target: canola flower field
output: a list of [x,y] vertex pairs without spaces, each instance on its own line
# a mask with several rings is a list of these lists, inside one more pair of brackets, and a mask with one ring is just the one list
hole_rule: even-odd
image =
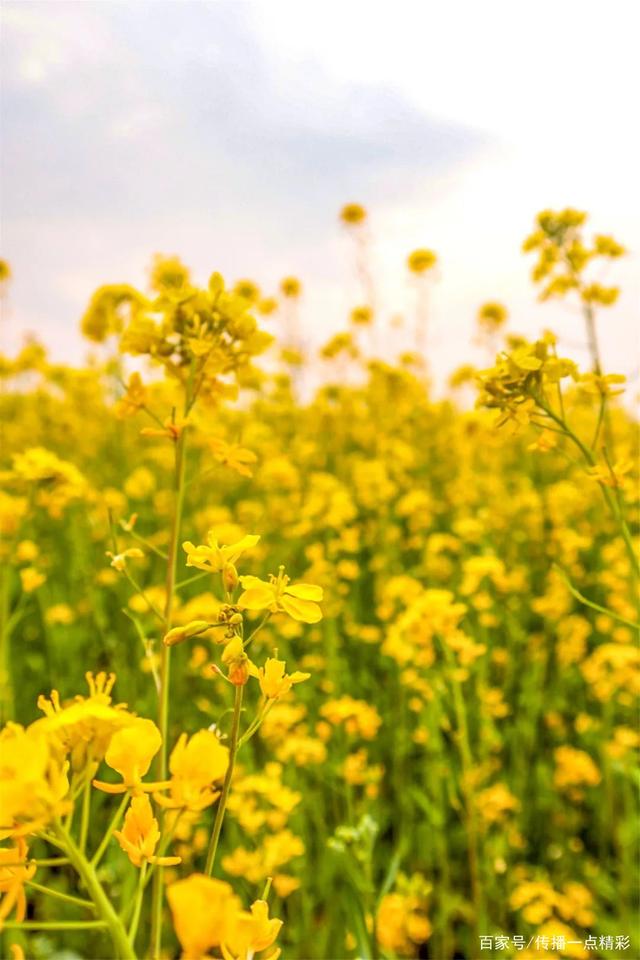
[[[571,209],[541,213],[524,245],[539,296],[572,299],[583,311],[591,361],[582,368],[558,352],[556,331],[526,342],[499,301],[479,307],[478,338],[494,358],[482,370],[464,366],[453,374],[447,399],[431,399],[425,359],[417,352],[371,360],[366,347],[376,318],[366,257],[366,210],[349,203],[340,216],[354,238],[365,298],[317,357],[304,356],[295,337],[302,283],[292,276],[268,299],[249,281],[227,284],[217,273],[201,288],[178,258],[156,258],[147,290],[107,285],[93,294],[81,323],[94,355],[84,368],[53,363],[35,341],[2,362],[2,547],[0,701],[0,934],[3,958],[222,958],[228,960],[406,958],[474,960],[478,957],[637,957],[638,769],[638,522],[637,431],[621,376],[601,368],[597,322],[618,291],[598,281],[598,269],[626,252],[611,236],[591,235],[585,214]],[[420,307],[438,256],[420,249],[407,259]],[[299,389],[320,364],[323,372],[313,396]]]

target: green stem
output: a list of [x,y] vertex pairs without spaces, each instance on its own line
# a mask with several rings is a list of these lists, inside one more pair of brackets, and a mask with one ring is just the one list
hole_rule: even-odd
[[95,869],[98,865],[104,854],[114,831],[119,825],[127,805],[129,798],[129,792],[126,792],[123,796],[121,801],[91,861],[91,866]]
[[145,591],[137,582],[125,566],[123,571],[126,577],[131,584],[147,605],[148,609],[153,613],[160,622],[164,622],[163,614],[149,598]]
[[239,730],[243,693],[243,686],[237,685],[235,691],[234,708],[230,743],[229,748],[229,763],[226,773],[220,798],[218,804],[214,825],[207,856],[205,871],[208,876],[212,875],[221,830],[230,788],[238,746]]
[[247,742],[252,738],[259,729],[272,707],[277,701],[277,699],[273,699],[267,702],[258,716],[249,726],[238,742],[238,750]]
[[[81,930],[105,928],[109,925],[104,921],[24,921],[20,922],[16,921],[4,921],[2,929],[29,930]],[[132,958],[135,960],[134,954],[128,954]]]
[[9,615],[9,568],[4,564],[0,585],[0,722],[4,723],[13,719],[14,709],[14,696],[10,661],[11,619]]
[[135,944],[135,941],[139,923],[145,885],[145,877],[148,865],[146,861],[143,861],[138,880],[138,887],[136,893],[134,910],[129,930],[129,938],[132,944]]
[[125,929],[97,877],[93,867],[60,822],[55,822],[53,826],[56,834],[66,851],[73,866],[81,878],[95,905],[96,910],[103,922],[108,928],[118,960],[136,960],[135,954],[126,933]]
[[[91,782],[92,776],[87,775],[82,795],[82,803],[81,820],[79,838],[79,847],[82,853],[85,854],[89,826],[91,797]],[[92,769],[95,773],[95,768]]]
[[269,620],[271,616],[271,612],[269,610],[260,622],[254,629],[244,643],[244,649],[246,649],[258,633],[259,633]]
[[127,531],[136,541],[141,543],[158,556],[166,562],[168,558],[166,553],[152,543],[146,538],[137,533],[133,528]]
[[[600,483],[599,485],[604,499],[612,514],[618,523],[631,564],[632,572],[636,578],[640,577],[640,565],[627,524],[616,501],[606,486]],[[562,418],[557,415],[550,406],[546,405],[540,397],[534,397],[536,401],[542,410],[563,429],[568,438],[578,447],[589,466],[593,467],[597,466],[597,462],[592,452],[585,445]]]
[[599,410],[596,428],[591,445],[592,450],[596,449],[605,413],[606,405],[606,394],[602,392],[600,401]]
[[621,616],[615,612],[588,599],[575,588],[564,572],[558,565],[553,565],[559,574],[570,592],[577,600],[589,607],[635,630],[640,630],[640,624],[636,623]]
[[40,884],[33,881],[24,881],[27,886],[44,894],[50,896],[63,900],[74,905],[95,911],[95,904],[91,901],[79,898],[73,896]]
[[[180,537],[185,481],[186,430],[182,430],[176,442],[175,451],[174,494],[175,500],[167,564],[166,593],[164,616],[164,624],[165,634],[170,629],[175,595],[177,557]],[[170,669],[171,647],[163,645],[160,672],[160,690],[158,723],[162,737],[162,744],[158,760],[158,780],[165,780],[167,773],[167,743],[169,712]],[[150,950],[153,960],[157,960],[160,954],[162,933],[163,885],[163,869],[159,867],[155,873],[152,894],[151,918],[152,916]]]
[[208,570],[190,577],[177,583],[174,588],[176,591],[181,589],[184,587],[211,575]]

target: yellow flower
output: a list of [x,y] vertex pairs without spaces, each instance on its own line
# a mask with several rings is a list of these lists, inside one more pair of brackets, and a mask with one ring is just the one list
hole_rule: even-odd
[[35,724],[25,730],[19,725],[8,723],[0,733],[0,837],[10,835],[17,837],[39,829],[55,817],[68,812],[69,804],[66,798],[69,791],[69,782],[67,776],[68,763],[64,762],[48,739]]
[[154,817],[149,799],[146,794],[132,799],[126,814],[122,831],[114,831],[114,835],[132,863],[139,868],[144,862],[167,866],[174,865],[181,862],[181,857],[167,856],[158,857],[153,854],[160,838],[158,822]]
[[283,295],[287,298],[294,299],[300,296],[302,288],[300,281],[297,278],[290,276],[285,278],[281,281],[280,288]]
[[253,464],[257,461],[257,457],[252,451],[243,448],[238,445],[229,444],[220,438],[212,437],[209,442],[211,450],[216,460],[223,465],[228,467],[238,473],[242,476],[249,477],[253,475],[251,470],[249,469],[248,464]]
[[353,308],[350,315],[351,322],[355,325],[361,326],[368,325],[371,323],[374,317],[374,313],[371,307],[365,305]]
[[555,761],[554,784],[558,790],[566,790],[576,786],[595,786],[600,783],[601,779],[600,771],[589,754],[584,751],[565,745],[555,749],[554,754]]
[[244,651],[243,640],[239,637],[235,635],[227,644],[221,658],[223,663],[228,666],[229,675],[229,679],[235,686],[242,686],[246,684],[249,676],[252,665],[248,657]]
[[[282,921],[275,918],[269,919],[269,910],[267,902],[263,900],[257,900],[252,904],[250,913],[243,911],[236,914],[227,937],[221,944],[222,953],[225,960],[252,960],[254,954],[270,947],[275,941],[282,926]],[[277,960],[281,952],[279,949],[269,955],[269,960]]]
[[156,802],[165,807],[182,808],[197,812],[201,811],[214,802],[218,795],[211,787],[213,783],[224,778],[229,762],[229,749],[222,745],[214,733],[209,730],[199,730],[189,740],[186,733],[182,734],[172,752],[169,767],[172,776],[169,785],[170,796],[155,795]]
[[490,333],[500,328],[506,321],[508,317],[508,312],[505,306],[498,302],[486,302],[480,309],[478,313],[478,324]]
[[363,206],[357,203],[349,203],[344,205],[340,212],[340,220],[347,225],[356,225],[364,222],[367,216],[367,211]]
[[409,271],[417,275],[421,275],[434,267],[437,261],[437,256],[432,250],[421,248],[412,252],[407,259],[407,264]]
[[241,298],[248,301],[253,304],[260,298],[260,290],[256,283],[248,279],[242,279],[237,281],[233,289],[232,293]]
[[587,373],[579,377],[579,385],[585,392],[601,396],[617,396],[625,392],[625,387],[620,385],[625,384],[627,379],[625,375],[617,374],[600,375],[593,373]]
[[213,535],[213,531],[209,531],[207,538],[207,545],[196,546],[190,541],[183,542],[183,548],[187,554],[187,566],[196,568],[213,573],[221,572],[229,564],[234,565],[243,552],[255,546],[261,537],[254,535],[247,535],[235,544],[220,547],[217,540]]
[[23,885],[34,877],[37,868],[35,863],[28,864],[26,859],[27,851],[27,846],[24,838],[18,838],[14,846],[0,849],[0,893],[3,897],[0,901],[0,931],[4,922],[15,906],[15,920],[21,922],[26,918],[26,898]]
[[61,707],[58,691],[53,690],[49,699],[42,695],[38,698],[37,707],[44,712],[45,716],[31,725],[30,730],[41,732],[53,740],[58,751],[64,754],[70,753],[73,770],[80,770],[88,763],[95,763],[103,758],[113,734],[134,721],[133,715],[127,712],[123,705],[111,706],[111,691],[115,681],[115,675],[101,672],[96,676],[89,672],[85,675],[90,691],[88,699],[78,695],[72,705]]
[[634,464],[632,460],[620,460],[612,465],[606,464],[599,465],[589,468],[588,472],[591,478],[595,480],[604,486],[616,489],[624,487],[626,482],[626,475],[633,470]]
[[122,776],[123,784],[113,784],[95,780],[92,783],[99,789],[110,794],[123,793],[130,789],[135,794],[159,788],[157,784],[143,784],[142,779],[148,771],[153,758],[161,747],[162,739],[160,732],[152,720],[134,717],[130,725],[114,734],[105,755],[105,762]]
[[177,441],[182,433],[189,425],[188,419],[182,419],[166,418],[163,423],[163,428],[157,428],[145,427],[140,432],[140,436],[155,438],[165,438],[175,442]]
[[289,579],[282,566],[277,577],[271,576],[270,581],[264,581],[254,576],[242,576],[240,581],[244,591],[237,602],[241,609],[254,610],[267,610],[274,613],[285,612],[296,620],[308,623],[316,623],[322,619],[322,613],[318,604],[323,599],[323,591],[321,587],[305,583],[289,585]]
[[22,540],[17,545],[15,553],[15,559],[20,563],[25,562],[29,563],[35,561],[39,555],[39,547],[33,540]]
[[120,553],[114,554],[109,551],[106,552],[106,556],[111,558],[111,566],[120,572],[124,571],[126,567],[126,559],[140,559],[144,557],[144,554],[142,550],[138,548],[129,548]]
[[23,591],[26,593],[30,593],[34,591],[46,581],[46,577],[35,568],[33,567],[28,567],[20,570],[20,577]]
[[250,667],[250,674],[258,679],[261,691],[267,699],[276,699],[289,691],[292,685],[302,682],[310,677],[310,674],[297,671],[290,675],[285,674],[286,662],[272,658],[268,658],[264,666],[258,669],[252,663]]
[[175,931],[182,948],[184,960],[201,960],[208,950],[219,946],[231,931],[235,916],[242,908],[241,903],[228,883],[200,874],[193,874],[168,886],[167,895],[172,914]]
[[126,392],[123,396],[116,404],[114,410],[116,417],[123,419],[134,415],[145,405],[147,398],[147,392],[139,373],[135,372],[130,377]]

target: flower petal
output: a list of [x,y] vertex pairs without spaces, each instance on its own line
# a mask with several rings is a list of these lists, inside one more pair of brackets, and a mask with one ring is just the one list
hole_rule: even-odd
[[314,601],[318,602],[323,600],[323,588],[311,584],[301,583],[289,585],[285,588],[284,593],[303,600]]
[[279,600],[282,609],[294,619],[302,622],[311,623],[319,622],[322,618],[322,612],[319,606],[310,600],[294,598],[285,594]]

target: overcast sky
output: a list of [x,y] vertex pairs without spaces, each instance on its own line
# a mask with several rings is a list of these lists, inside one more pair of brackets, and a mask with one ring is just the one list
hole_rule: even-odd
[[35,331],[59,358],[83,355],[77,322],[94,287],[107,281],[143,284],[153,252],[178,253],[203,281],[216,268],[229,280],[252,276],[270,294],[284,274],[296,273],[306,285],[302,313],[308,340],[318,343],[342,326],[350,308],[361,301],[349,239],[338,226],[337,213],[344,201],[360,201],[371,211],[371,254],[383,317],[411,310],[412,293],[404,267],[405,254],[418,245],[437,250],[441,266],[429,300],[431,366],[442,372],[473,356],[471,341],[475,310],[484,299],[502,299],[511,309],[514,329],[532,334],[548,325],[558,329],[573,356],[585,357],[580,315],[567,304],[537,305],[520,245],[539,208],[571,205],[591,211],[594,230],[614,233],[633,253],[610,272],[625,288],[619,306],[601,317],[605,357],[610,367],[637,374],[639,214],[637,109],[639,8],[635,0],[483,2],[266,0],[82,2],[4,2],[2,11],[2,251],[15,273],[6,309],[8,349],[15,349],[25,331]]

